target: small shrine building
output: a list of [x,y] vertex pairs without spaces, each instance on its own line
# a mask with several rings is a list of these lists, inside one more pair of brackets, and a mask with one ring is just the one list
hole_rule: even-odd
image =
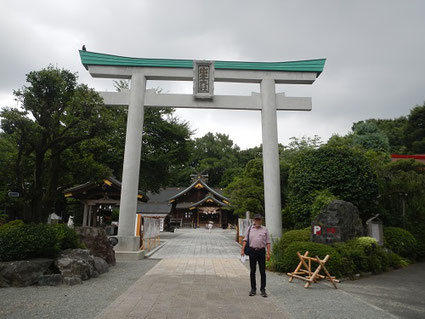
[[192,176],[192,184],[186,188],[170,187],[163,189],[158,193],[146,193],[149,200],[147,203],[139,202],[137,210],[142,217],[146,217],[150,215],[159,215],[166,214],[171,224],[177,227],[186,228],[195,228],[204,227],[208,224],[213,224],[213,227],[223,228],[227,228],[228,224],[233,222],[233,215],[226,209],[230,207],[230,200],[222,194],[222,189],[208,186],[207,181],[207,176],[199,174]]

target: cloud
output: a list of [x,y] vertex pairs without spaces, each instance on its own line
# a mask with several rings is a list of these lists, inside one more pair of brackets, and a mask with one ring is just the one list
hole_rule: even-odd
[[[222,0],[210,1],[99,1],[11,1],[5,0],[0,11],[0,40],[3,48],[0,54],[0,106],[13,104],[12,90],[24,85],[26,73],[54,64],[79,73],[80,80],[99,90],[113,90],[112,80],[92,79],[79,60],[78,51],[84,43],[89,50],[127,56],[148,57],[260,61],[281,61],[327,57],[327,62],[323,73],[313,85],[279,85],[277,90],[286,92],[287,96],[313,96],[313,108],[311,112],[279,112],[279,142],[286,143],[291,136],[310,136],[317,134],[325,140],[334,133],[345,134],[353,122],[368,118],[392,118],[407,114],[411,108],[425,100],[425,62],[422,55],[425,50],[425,21],[422,16],[425,11],[425,1],[314,1],[226,1]],[[258,112],[177,110],[177,114],[183,119],[190,121],[198,136],[210,131],[227,133],[240,147],[250,147],[261,143],[261,118]],[[216,94],[247,94],[259,90],[258,86],[217,84]],[[152,82],[151,87],[162,86],[165,91],[191,93],[191,84]]]

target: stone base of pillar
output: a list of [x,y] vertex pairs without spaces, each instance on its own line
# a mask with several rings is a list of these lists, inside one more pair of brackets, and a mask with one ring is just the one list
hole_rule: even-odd
[[115,257],[118,262],[133,261],[137,261],[143,259],[144,259],[145,252],[144,250],[141,250],[137,251],[115,251]]
[[140,236],[116,236],[118,240],[118,244],[114,248],[116,259],[118,261],[139,260],[144,258],[144,251],[140,250]]

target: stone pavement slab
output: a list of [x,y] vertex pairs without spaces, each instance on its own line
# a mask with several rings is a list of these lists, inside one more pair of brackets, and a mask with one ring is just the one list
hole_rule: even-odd
[[273,297],[263,298],[259,295],[252,297],[248,297],[249,272],[238,259],[212,258],[169,258],[161,261],[102,312],[97,318],[180,318],[268,318],[288,318],[283,311],[279,310]]
[[219,229],[213,229],[210,234],[207,229],[177,229],[176,232],[179,235],[167,241],[167,244],[150,257],[155,259],[176,258],[239,258],[240,246],[230,237],[234,237],[235,230],[231,231]]

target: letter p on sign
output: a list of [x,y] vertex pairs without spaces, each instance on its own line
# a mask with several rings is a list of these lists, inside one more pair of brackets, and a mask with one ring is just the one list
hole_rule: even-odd
[[321,227],[319,226],[314,226],[313,230],[313,234],[316,235],[321,235]]

